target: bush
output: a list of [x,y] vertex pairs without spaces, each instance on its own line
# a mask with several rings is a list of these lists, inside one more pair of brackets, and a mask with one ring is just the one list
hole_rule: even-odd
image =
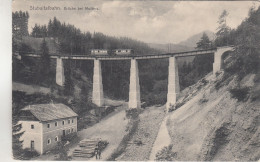
[[59,141],[57,145],[52,151],[52,153],[57,154],[58,154],[58,158],[54,159],[56,160],[60,160],[63,161],[67,160],[65,161],[69,160],[69,158],[67,152],[68,150],[65,146],[65,141]]
[[137,108],[134,108],[126,110],[126,117],[129,119],[137,119],[139,115],[139,114],[142,110]]
[[177,156],[177,152],[172,152],[172,148],[173,146],[172,144],[168,146],[163,148],[161,151],[157,152],[156,157],[156,161],[174,161],[176,156]]
[[205,94],[204,94],[202,98],[199,100],[199,104],[202,104],[208,102],[208,99],[206,99]]
[[25,148],[27,149],[24,149],[22,157],[23,157],[23,160],[30,160],[32,158],[36,157],[40,155],[37,151],[29,149],[30,148]]
[[177,109],[176,105],[178,104],[175,105],[169,105],[168,113],[169,112],[171,112]]
[[205,85],[209,83],[209,81],[204,78],[201,80],[201,82],[204,86]]
[[114,111],[116,107],[117,106],[108,106],[110,107],[106,107],[102,113],[102,117],[106,116],[111,113],[114,112]]
[[223,77],[219,80],[217,80],[215,85],[215,89],[218,90],[225,85],[226,85],[232,80],[231,73],[224,73]]
[[150,92],[146,94],[143,94],[141,100],[145,102],[142,106],[142,107],[146,107],[159,104],[165,104],[167,97],[167,89],[166,91],[162,90],[164,91],[155,92],[158,90],[153,90],[153,92]]
[[71,133],[65,136],[62,136],[61,140],[63,141],[67,141],[72,142],[70,141],[74,140],[78,138],[77,135],[77,134],[78,133],[75,132]]
[[251,93],[251,100],[254,101],[260,100],[260,89],[253,89]]
[[204,98],[203,98],[199,100],[199,103],[202,104],[208,102],[208,99]]
[[181,102],[178,102],[174,105],[170,105],[168,112],[171,112],[179,108],[185,104],[187,102],[185,101]]
[[249,89],[250,91],[249,87],[244,87],[242,88],[238,88],[230,89],[229,92],[231,93],[231,97],[237,99],[239,101],[243,101],[243,102],[247,101],[249,92]]

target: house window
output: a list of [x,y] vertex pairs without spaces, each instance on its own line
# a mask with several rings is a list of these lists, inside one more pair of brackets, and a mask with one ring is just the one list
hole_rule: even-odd
[[65,121],[62,121],[62,125],[66,124],[65,123]]
[[55,124],[56,128],[58,125],[58,123],[56,121]]
[[31,129],[34,129],[34,125],[31,125]]
[[73,132],[73,128],[72,127],[71,132]]
[[68,124],[70,124],[70,120],[68,120]]
[[55,139],[56,143],[58,140],[58,136],[56,136]]
[[48,128],[50,128],[50,124],[48,122],[47,127]]
[[51,145],[51,141],[50,137],[47,141],[48,146],[50,143]]
[[128,50],[125,51],[128,52]]
[[74,123],[74,120],[72,118],[72,123]]

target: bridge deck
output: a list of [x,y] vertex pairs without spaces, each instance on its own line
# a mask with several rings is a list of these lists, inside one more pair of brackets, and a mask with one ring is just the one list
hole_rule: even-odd
[[[103,55],[99,55],[95,56],[91,55],[62,55],[62,56],[55,54],[51,54],[50,57],[51,58],[71,59],[78,60],[92,60],[96,59],[103,60],[119,60],[138,59],[156,59],[174,57],[180,57],[193,56],[206,54],[210,54],[216,52],[217,49],[216,48],[214,49],[200,50],[194,51],[178,52],[174,53],[170,53],[153,55],[117,55],[113,56]],[[39,54],[31,53],[27,53],[23,56],[32,57],[40,57],[40,55]]]

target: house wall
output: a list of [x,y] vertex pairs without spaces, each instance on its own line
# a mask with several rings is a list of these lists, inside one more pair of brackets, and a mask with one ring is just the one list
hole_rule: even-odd
[[[73,118],[61,119],[48,122],[44,122],[42,128],[43,126],[43,152],[45,152],[55,147],[60,140],[61,142],[61,138],[63,134],[63,130],[65,130],[66,134],[70,134],[69,130],[73,129],[73,132],[77,132],[77,117],[73,117]],[[50,144],[48,144],[48,139],[52,140]],[[55,140],[56,135],[58,137],[58,141]],[[50,124],[50,128],[47,127],[47,124]],[[55,126],[55,122],[59,123],[57,124],[59,125]],[[68,124],[68,120],[70,120],[70,124]],[[64,121],[65,122],[63,126],[62,121]],[[72,119],[73,119],[73,123],[72,124]]]
[[[18,122],[22,124],[22,127],[21,132],[25,131],[24,132],[23,134],[20,138],[20,140],[23,140],[23,149],[28,148],[30,149],[31,147],[31,142],[33,139],[34,143],[34,149],[39,153],[43,153],[42,146],[42,124],[38,121],[20,121]],[[34,125],[34,129],[31,129],[31,125]]]

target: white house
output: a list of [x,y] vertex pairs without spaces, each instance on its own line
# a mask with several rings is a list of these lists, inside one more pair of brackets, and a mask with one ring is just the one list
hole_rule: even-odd
[[71,109],[67,106],[63,104],[39,104],[35,105],[30,105],[23,108],[21,112],[20,121],[19,121],[22,125],[21,131],[25,131],[19,140],[23,140],[23,149],[28,148],[36,151],[42,154],[51,149],[55,147],[62,137],[74,132],[77,132],[77,114]]

